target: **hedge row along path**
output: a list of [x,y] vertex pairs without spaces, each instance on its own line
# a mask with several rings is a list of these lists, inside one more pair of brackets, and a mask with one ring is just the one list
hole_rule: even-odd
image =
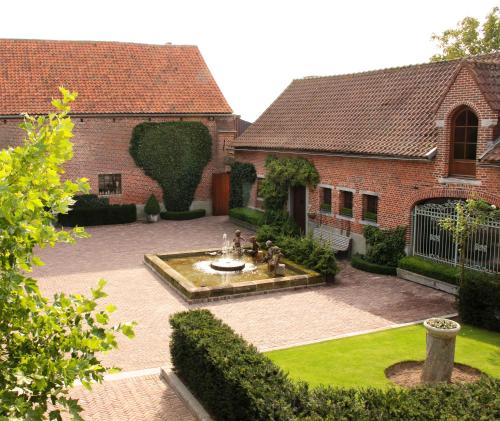
[[[223,233],[231,234],[237,227],[228,222],[227,217],[208,217],[189,221],[161,221],[155,224],[136,223],[118,226],[89,227],[88,231],[93,237],[79,241],[74,245],[62,245],[55,248],[42,250],[41,255],[47,266],[36,268],[36,274],[45,293],[64,292],[86,292],[101,278],[108,280],[106,301],[114,303],[119,309],[114,313],[114,320],[134,320],[138,322],[135,340],[120,341],[120,349],[104,357],[105,363],[120,366],[126,371],[159,367],[169,362],[168,346],[170,333],[168,319],[171,314],[186,309],[188,305],[145,268],[142,262],[145,253],[218,247]],[[346,333],[380,328],[433,316],[453,313],[454,298],[443,293],[392,277],[365,273],[346,266],[338,276],[335,286],[292,292],[286,292],[210,303],[204,306],[261,349],[285,346],[331,337]],[[122,388],[111,386],[97,388],[93,396],[82,390],[74,391],[79,396],[85,396],[85,419],[113,419],[111,414],[100,415],[98,401],[112,398],[116,413],[115,419],[127,419],[121,415],[129,409],[132,418],[138,402],[129,398],[132,390],[137,390],[139,379],[121,380]],[[151,405],[175,405],[171,400],[163,401],[160,395],[166,392],[166,385],[151,386],[157,396],[143,399],[152,399]],[[248,238],[249,233],[243,230],[243,237]]]

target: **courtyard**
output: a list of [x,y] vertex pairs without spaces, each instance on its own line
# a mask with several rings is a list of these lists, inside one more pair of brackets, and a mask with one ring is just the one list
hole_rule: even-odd
[[[86,293],[102,278],[108,281],[105,290],[109,295],[102,304],[113,303],[119,308],[113,315],[115,321],[137,321],[136,336],[132,341],[121,337],[118,349],[102,357],[105,365],[122,367],[123,372],[88,392],[77,386],[72,395],[81,398],[85,419],[136,419],[139,413],[146,419],[192,419],[190,412],[173,390],[159,379],[159,367],[169,365],[169,315],[191,308],[207,308],[260,350],[266,351],[322,341],[342,336],[391,327],[431,317],[455,314],[454,298],[450,295],[390,276],[377,275],[359,271],[340,261],[341,270],[334,285],[225,300],[195,305],[188,304],[143,265],[144,254],[170,252],[220,246],[223,233],[231,234],[236,228],[226,217],[208,217],[190,221],[162,221],[156,224],[135,223],[131,224],[88,228],[91,238],[79,240],[75,245],[59,245],[53,249],[43,249],[40,254],[46,265],[35,270],[44,294],[50,295],[56,292]],[[248,237],[250,232],[243,230],[243,236]]]

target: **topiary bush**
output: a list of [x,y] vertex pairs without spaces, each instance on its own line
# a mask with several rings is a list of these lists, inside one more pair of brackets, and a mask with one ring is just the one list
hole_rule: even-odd
[[380,265],[387,266],[397,267],[399,260],[405,256],[405,227],[399,227],[392,229],[386,229],[382,230],[376,227],[370,226],[366,226],[363,231],[367,244],[367,252],[365,256],[366,261]]
[[230,209],[235,208],[241,208],[248,203],[244,203],[243,188],[244,183],[248,183],[253,184],[257,177],[255,167],[253,164],[240,162],[237,161],[231,164],[230,183],[230,194],[229,205]]
[[144,212],[148,215],[159,215],[160,213],[160,206],[154,194],[151,194],[147,201],[145,206],[144,208]]
[[386,265],[382,265],[370,262],[364,258],[364,256],[357,254],[358,255],[353,255],[351,261],[351,265],[355,268],[362,270],[366,272],[381,274],[390,275],[396,275],[397,271],[396,267]]
[[360,420],[364,421],[379,420],[413,421],[426,420],[498,420],[500,387],[500,379],[484,377],[476,383],[451,385],[425,386],[412,389],[390,388],[386,390],[372,388],[364,389],[325,387],[311,389],[305,383],[293,383],[280,368],[207,310],[193,310],[173,315],[170,320],[173,332],[170,347],[174,368],[179,376],[215,419],[247,421],[266,420]]
[[399,260],[398,267],[400,268],[438,280],[452,284],[457,285],[459,284],[459,268],[449,265],[433,261],[417,256],[406,256]]
[[212,140],[207,127],[200,122],[176,122],[148,123],[138,124],[133,131],[129,150],[137,165],[143,169],[145,173],[159,183],[163,191],[163,198],[165,206],[168,211],[188,211],[205,167],[211,159]]
[[160,218],[167,220],[189,220],[204,217],[206,213],[205,209],[194,209],[196,210],[181,211],[177,212],[173,211],[165,211],[160,213]]
[[75,203],[72,205],[72,209],[83,208],[100,208],[104,207],[109,206],[109,198],[105,197],[99,197],[95,194],[83,194],[74,196]]

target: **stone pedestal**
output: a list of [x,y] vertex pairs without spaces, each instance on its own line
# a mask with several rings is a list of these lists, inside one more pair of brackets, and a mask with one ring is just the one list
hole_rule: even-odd
[[449,329],[436,328],[428,324],[428,320],[425,320],[424,325],[427,331],[426,340],[426,358],[423,369],[421,378],[422,382],[431,384],[441,382],[450,382],[454,364],[455,344],[457,335],[461,328],[459,324],[455,322],[456,327]]

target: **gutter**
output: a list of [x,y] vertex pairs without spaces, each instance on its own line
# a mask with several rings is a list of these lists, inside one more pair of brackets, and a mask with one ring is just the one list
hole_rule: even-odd
[[[90,118],[108,118],[131,117],[170,117],[234,117],[237,115],[230,113],[71,113],[67,114],[71,117]],[[23,119],[23,114],[10,114],[8,115],[0,115],[0,119]],[[46,115],[47,113],[40,112],[40,113],[29,114],[33,116]]]
[[401,156],[379,155],[358,154],[350,153],[339,153],[331,152],[286,150],[264,149],[238,147],[234,147],[235,151],[259,152],[283,154],[292,154],[312,156],[327,156],[342,157],[366,159],[394,160],[428,162],[432,160],[436,154],[438,148],[434,148],[424,155],[426,157],[409,157]]

